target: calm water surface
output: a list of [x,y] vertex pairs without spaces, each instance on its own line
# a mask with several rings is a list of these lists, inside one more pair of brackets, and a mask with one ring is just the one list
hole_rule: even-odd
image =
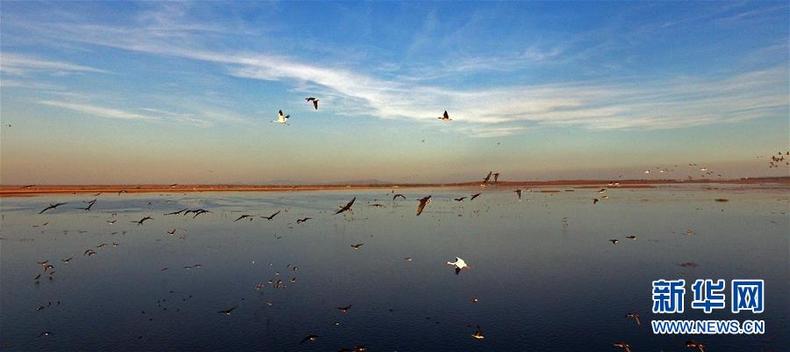
[[[612,342],[626,340],[638,351],[685,351],[684,342],[690,338],[707,343],[707,351],[787,351],[790,344],[788,331],[790,188],[721,186],[717,189],[675,186],[650,189],[610,189],[609,198],[593,206],[596,188],[554,193],[526,192],[519,203],[511,189],[488,188],[474,201],[455,202],[451,198],[481,191],[477,189],[403,189],[408,201],[392,201],[390,191],[261,193],[101,194],[91,212],[79,210],[92,195],[0,198],[2,214],[0,234],[0,349],[14,351],[51,350],[237,350],[332,351],[364,344],[371,351],[613,351]],[[761,278],[766,280],[765,314],[717,312],[708,316],[689,309],[681,316],[651,315],[651,281],[660,278],[710,279]],[[754,336],[653,336],[647,324],[653,319],[765,319],[768,333]],[[184,208],[204,208],[212,212],[197,217],[162,214]],[[457,276],[446,262],[460,256],[472,267]],[[416,199],[431,193],[434,198],[420,217],[415,216]],[[353,214],[333,215],[336,209],[356,195]],[[267,216],[282,210],[273,220],[233,221],[242,214]],[[43,259],[55,265],[52,281],[45,272],[36,284]],[[623,316],[632,310],[642,314],[642,328]],[[42,215],[36,213],[52,202],[69,203]],[[479,341],[470,337],[478,324],[487,338]],[[299,344],[309,334],[320,335],[316,341]],[[145,216],[154,217],[142,225],[131,223]],[[230,316],[218,312],[238,305]],[[698,267],[680,267],[683,262],[695,262]],[[88,249],[96,250],[96,256],[82,255]],[[346,314],[335,308],[352,305]],[[314,219],[296,225],[302,216]],[[276,289],[269,280],[284,282]],[[617,246],[607,241],[619,237]],[[350,245],[364,243],[357,251]],[[632,233],[638,240],[624,239]]]

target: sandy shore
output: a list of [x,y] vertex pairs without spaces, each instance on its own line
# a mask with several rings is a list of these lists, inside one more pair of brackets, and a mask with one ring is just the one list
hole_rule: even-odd
[[[266,185],[198,184],[147,185],[0,185],[0,197],[29,196],[50,194],[105,193],[151,193],[176,192],[180,193],[189,192],[272,192],[295,191],[315,191],[361,189],[392,189],[482,187],[480,182],[466,182],[462,183],[391,184],[293,185]],[[619,180],[619,188],[648,188],[660,185],[713,184],[790,186],[790,177],[765,177],[724,180],[693,180],[689,181],[669,180]],[[552,180],[550,181],[501,181],[494,185],[500,187],[543,188],[545,192],[560,191],[545,189],[550,187],[579,188],[585,188],[606,187],[611,180]]]

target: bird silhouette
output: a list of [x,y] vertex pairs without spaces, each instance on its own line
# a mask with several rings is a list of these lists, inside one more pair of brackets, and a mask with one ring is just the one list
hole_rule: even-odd
[[352,200],[347,203],[347,204],[336,211],[335,215],[343,213],[350,210],[356,199],[356,197],[355,196]]
[[418,216],[422,213],[424,209],[430,202],[431,196],[429,195],[420,199],[419,198],[419,203],[417,207],[416,214]]
[[39,212],[38,214],[42,214],[47,211],[53,209],[54,209],[60,206],[67,204],[67,202],[61,202],[63,203],[59,203],[51,204]]
[[274,213],[267,217],[266,216],[262,216],[260,217],[271,221],[274,217],[281,213],[281,210],[278,210],[278,211]]
[[83,208],[79,208],[86,211],[90,211],[91,209],[97,201],[97,199],[92,199],[94,200],[89,201],[87,206]]
[[305,101],[309,103],[312,102],[313,105],[315,110],[318,110],[319,108],[319,99],[314,97],[307,97],[309,98],[305,98]]

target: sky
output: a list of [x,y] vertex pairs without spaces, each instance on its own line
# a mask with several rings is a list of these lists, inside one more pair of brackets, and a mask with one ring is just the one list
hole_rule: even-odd
[[[500,171],[503,180],[670,177],[700,176],[693,162],[727,178],[754,176],[788,176],[789,167],[768,169],[769,155],[790,150],[790,4],[783,2],[126,2],[1,2],[0,10],[0,184],[229,183],[301,183],[376,180],[390,182],[455,182],[481,178],[490,170]],[[288,126],[272,123],[279,109],[291,115]],[[310,95],[321,99],[318,112],[303,100]],[[454,120],[445,123],[437,119],[446,109]]]

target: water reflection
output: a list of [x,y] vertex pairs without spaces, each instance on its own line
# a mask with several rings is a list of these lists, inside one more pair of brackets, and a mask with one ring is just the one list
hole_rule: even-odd
[[[2,199],[2,231],[0,348],[7,350],[337,350],[365,344],[370,351],[459,350],[520,350],[555,351],[612,350],[613,341],[627,340],[636,350],[682,350],[687,336],[655,336],[650,333],[650,281],[660,278],[766,279],[766,310],[759,318],[767,322],[766,336],[697,336],[711,351],[777,349],[790,344],[787,332],[789,189],[664,187],[653,189],[612,189],[608,199],[592,205],[597,189],[577,189],[572,192],[524,192],[522,202],[511,189],[488,189],[475,201],[451,199],[476,193],[479,189],[399,189],[408,199],[393,201],[389,190],[343,192],[139,194],[101,195],[90,213],[79,209],[93,196],[57,196]],[[706,316],[692,311],[682,319],[749,319],[722,311]],[[198,217],[162,214],[185,208],[204,208],[212,211]],[[460,256],[471,266],[457,275],[446,263]],[[52,281],[46,273],[34,284],[43,259],[55,265]],[[433,199],[420,217],[415,216],[417,199],[429,194]],[[334,215],[337,208],[357,196],[352,214]],[[635,310],[641,314],[643,325],[640,329],[624,315]],[[69,203],[42,215],[35,214],[52,202]],[[233,221],[242,214],[256,215],[254,220]],[[479,324],[486,339],[472,338]],[[154,217],[142,225],[131,223],[145,216]],[[271,221],[257,216],[268,216],[282,209]],[[96,256],[82,255],[88,249],[96,250]],[[317,335],[314,341],[300,342],[309,335]],[[228,316],[219,312],[237,306]],[[313,218],[297,225],[297,218]],[[607,240],[619,238],[617,246]],[[46,330],[51,336],[37,337]],[[350,245],[364,243],[358,250]]]

